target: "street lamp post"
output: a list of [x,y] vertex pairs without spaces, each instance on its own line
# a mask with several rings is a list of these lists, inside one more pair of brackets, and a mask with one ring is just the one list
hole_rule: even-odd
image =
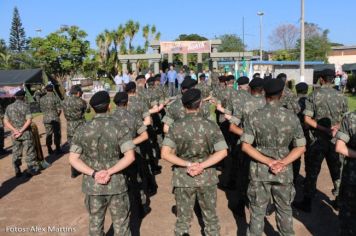
[[260,16],[260,60],[261,62],[263,58],[262,55],[262,18],[264,14],[263,12],[257,12],[257,15]]
[[304,82],[305,80],[305,32],[304,15],[304,0],[301,0],[301,18],[300,22],[301,26],[301,40],[300,57],[300,82]]

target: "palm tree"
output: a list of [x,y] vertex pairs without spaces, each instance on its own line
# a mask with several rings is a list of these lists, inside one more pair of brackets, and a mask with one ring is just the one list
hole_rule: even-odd
[[5,69],[10,69],[11,65],[10,66],[11,55],[9,54],[4,53],[0,53],[0,68]]
[[105,37],[103,33],[99,34],[96,38],[96,43],[99,49],[100,61],[103,63],[105,61],[106,55],[105,46],[104,48],[105,41]]
[[119,49],[118,51],[121,53],[125,53],[126,52],[122,52],[123,44],[125,47],[124,43],[125,45],[125,33],[126,35],[125,28],[123,27],[124,26],[120,24],[116,32],[116,38],[114,39]]
[[134,37],[137,33],[138,32],[140,27],[139,22],[134,22],[133,20],[129,20],[125,25],[125,32],[126,34],[129,38],[129,53],[131,53],[133,48],[132,46],[132,42]]
[[144,48],[145,52],[147,52],[149,45],[149,41],[150,29],[150,25],[146,24],[148,25],[145,25],[142,29],[143,36],[145,40]]

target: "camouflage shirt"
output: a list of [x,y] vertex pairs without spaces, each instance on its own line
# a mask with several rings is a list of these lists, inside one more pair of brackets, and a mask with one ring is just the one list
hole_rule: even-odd
[[285,87],[283,91],[282,98],[281,96],[280,104],[284,107],[294,112],[294,114],[298,114],[300,111],[297,101],[297,97],[289,88]]
[[117,120],[117,123],[123,126],[128,127],[131,133],[131,135],[134,139],[138,134],[140,134],[147,130],[147,128],[143,123],[142,119],[140,117],[136,117],[131,114],[125,108],[121,107],[116,107],[115,111],[112,113],[112,117],[116,120]]
[[238,126],[241,124],[242,126],[246,119],[252,112],[256,110],[264,107],[266,103],[265,97],[263,95],[257,94],[259,95],[251,95],[251,96],[248,101],[247,100],[244,106],[243,105],[243,110],[236,113],[234,110],[235,117],[236,119],[232,119],[231,123],[233,123]]
[[151,108],[152,107],[150,101],[150,95],[148,90],[142,87],[137,86],[136,92],[136,96],[149,108]]
[[51,121],[58,121],[59,123],[59,115],[61,107],[60,101],[58,97],[52,92],[47,92],[47,94],[40,99],[40,107],[43,114],[43,122],[46,123],[51,123]]
[[323,85],[320,89],[316,90],[308,96],[305,106],[304,115],[308,116],[314,119],[321,125],[328,128],[332,126],[340,123],[343,116],[348,110],[348,106],[346,97],[344,97],[342,93],[334,89],[329,85]]
[[[177,156],[184,160],[191,162],[200,162],[204,161],[212,154],[217,151],[227,149],[227,145],[223,136],[218,126],[213,122],[203,118],[198,113],[191,113],[173,124],[165,138],[162,145],[171,147],[171,148],[176,150]],[[187,174],[186,168],[180,167],[175,167],[174,170],[172,182],[174,187],[191,187],[210,186],[218,183],[217,173],[214,167],[206,168],[201,175],[193,177]]]
[[[25,102],[20,100],[16,100],[15,102],[9,105],[6,109],[4,117],[7,120],[12,124],[12,126],[18,130],[20,130],[26,122],[26,120],[31,119],[32,117],[29,104]],[[27,140],[31,139],[32,135],[30,129],[28,128],[18,140]]]
[[[185,109],[181,100],[182,96],[180,93],[179,95],[177,95],[176,99],[166,110],[166,114],[161,121],[170,127],[171,127],[174,122],[185,117],[186,113],[185,114]],[[210,116],[210,103],[208,102],[203,101],[200,109],[199,110],[199,115],[204,118],[208,119]]]
[[148,116],[150,116],[149,109],[146,102],[145,102],[136,95],[134,96],[129,96],[128,103],[128,108],[127,108],[130,113],[136,117],[143,119],[147,117]]
[[[255,111],[244,121],[244,132],[241,138],[241,141],[249,144],[254,144],[257,150],[264,155],[276,160],[282,160],[289,152],[289,145],[292,143],[294,147],[298,147],[305,146],[306,142],[301,126],[297,117],[290,111],[281,106],[279,102],[274,101],[268,103],[262,108]],[[252,160],[250,164],[250,179],[253,181],[266,181],[284,183],[291,183],[293,180],[292,164],[288,165],[285,171],[277,175],[275,175],[269,172],[269,167],[259,162]]]
[[86,120],[85,119],[84,115],[88,107],[87,102],[81,98],[76,96],[68,96],[63,102],[63,110],[65,118],[69,121],[84,120]]
[[[107,114],[97,114],[92,121],[85,124],[76,132],[73,138],[70,152],[81,154],[80,158],[88,166],[96,170],[108,169],[116,164],[119,160],[122,154],[135,148],[128,128],[123,126],[119,126],[116,120],[111,117]],[[91,176],[83,175],[83,180],[82,189],[83,193],[90,195],[108,195],[119,194],[127,191],[127,187],[126,180],[123,174],[120,172],[111,176],[109,183],[105,185],[97,184]]]
[[241,90],[234,91],[236,90],[232,90],[230,95],[230,99],[228,103],[228,107],[227,110],[232,113],[233,116],[230,122],[235,124],[239,124],[242,116],[243,111],[245,110],[246,104],[249,100],[250,101],[252,96],[245,90],[239,89]]
[[209,97],[211,94],[211,87],[209,85],[208,86],[206,82],[201,82],[195,86],[195,88],[200,90],[202,94],[202,97],[205,98]]
[[[344,141],[347,145],[347,147],[353,150],[356,150],[356,112],[351,112],[353,113],[347,113],[342,120],[340,129],[337,133],[335,138]],[[342,175],[342,180],[343,184],[354,185],[356,185],[356,159],[352,158],[345,158],[343,168]]]

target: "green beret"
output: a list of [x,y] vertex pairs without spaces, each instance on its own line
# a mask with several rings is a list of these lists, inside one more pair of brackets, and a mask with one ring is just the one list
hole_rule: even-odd
[[237,81],[238,85],[244,85],[249,83],[249,78],[247,76],[244,76],[240,77]]
[[190,105],[197,101],[201,100],[201,91],[198,89],[192,88],[185,92],[182,97],[182,102],[184,106]]
[[275,78],[277,79],[269,79],[265,81],[264,86],[264,90],[266,94],[270,96],[275,95],[283,91],[283,90],[285,86],[285,82],[280,78]]
[[93,107],[97,107],[101,105],[106,105],[110,103],[110,97],[108,92],[104,91],[100,91],[96,93],[90,98],[89,104]]

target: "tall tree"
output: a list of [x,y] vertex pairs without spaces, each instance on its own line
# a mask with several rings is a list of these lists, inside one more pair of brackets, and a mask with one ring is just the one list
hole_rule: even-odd
[[78,72],[82,67],[84,58],[88,55],[89,49],[89,41],[86,40],[87,33],[76,26],[70,26],[72,27],[62,28],[58,31],[50,34],[44,38],[39,38],[37,37],[30,40],[30,47],[34,58],[41,63],[47,73],[53,76],[60,81],[65,81],[68,76],[71,76]]
[[222,42],[218,49],[220,52],[237,52],[244,51],[246,46],[243,43],[241,39],[241,38],[234,34],[225,34],[217,38],[220,38]]
[[9,47],[13,52],[20,53],[26,50],[27,44],[27,42],[24,28],[22,25],[21,19],[17,7],[15,7],[14,10],[13,15],[12,24],[10,32]]
[[7,49],[6,43],[4,39],[0,39],[0,53],[4,53],[8,50]]
[[270,42],[276,49],[289,50],[294,49],[296,45],[296,43],[299,38],[299,28],[292,24],[283,24],[274,29],[272,33],[269,37]]
[[144,47],[144,51],[147,52],[148,50],[150,41],[154,40],[152,39],[159,40],[160,38],[160,32],[156,32],[156,26],[154,25],[150,26],[148,23],[147,25],[143,26],[142,31],[142,35],[145,40]]
[[[329,32],[330,31],[326,29],[324,30],[322,29],[317,25],[313,23],[307,23],[306,21],[305,26],[305,60],[314,61],[322,61],[327,62],[327,55],[331,48],[331,44],[328,37]],[[298,39],[296,48],[298,49],[298,59],[300,56],[300,39],[299,41]]]
[[126,34],[129,39],[129,53],[132,53],[134,48],[133,49],[132,43],[133,39],[138,32],[140,28],[140,26],[139,22],[134,22],[133,20],[129,20],[125,25],[125,30]]

